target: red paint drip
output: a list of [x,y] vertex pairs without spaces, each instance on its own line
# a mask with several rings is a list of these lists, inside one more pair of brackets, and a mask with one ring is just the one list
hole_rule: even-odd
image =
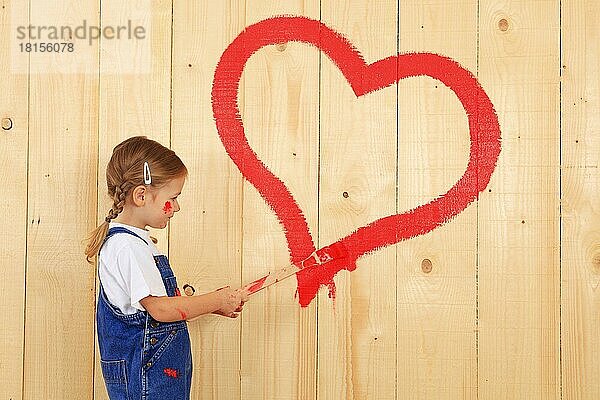
[[179,289],[178,286],[175,290],[175,295],[177,296],[181,296],[181,294]]
[[163,208],[163,212],[164,210],[165,214],[167,214],[172,210],[172,206],[170,201],[166,201],[164,206]]
[[178,378],[180,377],[178,371],[174,369],[169,368],[165,368],[163,371],[165,375],[166,375],[172,378]]
[[470,154],[467,169],[461,178],[443,195],[404,213],[384,217],[358,229],[337,242],[345,245],[349,253],[345,260],[334,260],[297,273],[299,302],[306,307],[315,297],[321,284],[330,287],[330,296],[335,297],[334,275],[343,269],[350,271],[356,269],[356,260],[363,255],[389,245],[427,233],[449,221],[467,207],[487,185],[495,168],[500,151],[500,128],[493,105],[473,74],[448,57],[430,53],[397,54],[367,65],[362,56],[348,40],[319,21],[301,17],[279,17],[264,20],[248,27],[233,41],[223,53],[215,71],[212,92],[212,105],[218,133],[227,152],[245,178],[254,186],[275,213],[284,230],[292,262],[297,265],[315,250],[305,217],[294,198],[282,181],[273,174],[258,157],[247,141],[238,105],[239,82],[247,60],[258,50],[267,45],[296,41],[311,44],[329,57],[340,70],[358,97],[391,85],[407,77],[428,76],[440,81],[452,90],[461,102],[468,118],[470,139]]

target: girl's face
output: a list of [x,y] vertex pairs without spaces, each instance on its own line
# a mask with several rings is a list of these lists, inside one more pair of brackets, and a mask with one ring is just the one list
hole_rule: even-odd
[[186,178],[182,176],[182,177],[173,179],[167,184],[153,194],[155,195],[153,196],[149,194],[146,204],[148,208],[148,220],[147,224],[153,228],[161,229],[166,227],[170,218],[174,215],[174,213],[180,210],[179,204],[177,198],[181,192]]

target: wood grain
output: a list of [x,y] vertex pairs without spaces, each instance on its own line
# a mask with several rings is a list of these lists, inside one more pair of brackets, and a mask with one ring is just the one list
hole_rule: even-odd
[[479,78],[497,109],[503,137],[502,150],[496,171],[485,194],[480,200],[478,225],[479,229],[479,396],[483,398],[506,399],[552,399],[560,397],[559,364],[559,314],[560,308],[559,229],[559,25],[557,1],[496,1],[480,0]]
[[[322,55],[320,122],[319,246],[323,247],[376,219],[396,212],[397,130],[396,108],[397,98],[395,85],[374,93],[357,98],[340,72],[330,59]],[[333,302],[324,288],[318,296],[319,311],[318,328],[318,398],[323,399],[390,399],[395,397],[396,363],[396,312],[390,305],[396,302],[396,250],[394,245],[358,259],[356,270],[351,273],[344,271],[336,276],[337,293]],[[356,7],[352,1],[323,2],[321,14],[323,23],[343,34],[361,52],[368,63],[397,53],[397,11],[394,4],[368,1]]]
[[20,50],[19,46],[23,41],[6,39],[12,37],[12,25],[29,25],[28,3],[11,1],[3,3],[0,13],[0,38],[6,38],[0,41],[0,92],[7,95],[0,96],[0,118],[1,122],[0,137],[0,187],[4,188],[0,201],[0,207],[5,211],[0,216],[0,222],[5,229],[0,230],[0,265],[4,266],[5,272],[0,284],[0,325],[4,331],[0,338],[0,353],[2,357],[0,364],[0,398],[20,399],[22,394],[25,321],[26,265],[27,231],[29,227],[27,214],[28,142],[29,137],[28,100],[29,79],[28,72],[29,54]]
[[[476,200],[454,219],[429,234],[411,239],[398,245],[397,307],[398,329],[398,372],[397,399],[477,399],[476,302],[477,296],[476,234],[478,206]],[[469,156],[469,128],[465,111],[454,93],[440,82],[426,76],[402,80],[398,87],[399,97],[398,210],[403,212],[430,201],[446,192],[464,174]],[[399,52],[433,52],[451,57],[473,73],[477,71],[477,0],[451,1],[435,0],[426,2],[416,1],[400,2]]]
[[[98,125],[97,114],[99,97],[97,76],[98,56],[98,44],[78,41],[76,53],[43,53],[35,50],[30,53],[30,71],[27,230],[27,253],[25,315],[24,379],[23,398],[49,399],[72,398],[89,398],[93,392],[94,270],[85,260],[83,240],[96,221]],[[36,26],[80,25],[83,19],[90,24],[98,25],[98,8],[96,4],[87,2],[73,9],[67,1],[48,2],[35,0],[30,2],[30,23]]]
[[561,107],[562,189],[561,294],[561,330],[562,394],[564,399],[600,399],[600,362],[600,318],[598,312],[600,304],[600,210],[597,199],[600,192],[599,167],[600,141],[599,136],[600,118],[597,111],[600,104],[600,82],[598,78],[598,67],[600,59],[600,49],[598,45],[598,27],[600,23],[600,17],[596,1],[562,1],[562,96]]
[[[284,182],[303,211],[312,234],[317,233],[318,135],[318,52],[308,45],[296,43],[265,46],[250,58],[243,73],[243,101],[242,116],[248,141],[258,156],[272,172]],[[241,367],[242,399],[283,398],[313,399],[316,391],[316,310],[314,305],[302,310],[295,298],[296,278],[291,278],[256,294],[246,306],[242,318]],[[245,182],[243,196],[243,282],[249,282],[288,264],[290,256],[283,230],[276,217],[252,185]],[[295,14],[318,18],[318,0],[278,2],[253,0],[246,2],[246,26],[276,15]]]

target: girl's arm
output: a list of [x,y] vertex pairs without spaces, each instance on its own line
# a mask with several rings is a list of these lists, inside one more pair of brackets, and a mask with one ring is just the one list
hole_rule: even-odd
[[150,314],[156,320],[162,322],[171,322],[183,320],[193,319],[201,315],[217,312],[219,314],[232,317],[237,316],[236,312],[241,311],[241,307],[247,299],[247,292],[240,290],[234,290],[227,287],[216,291],[198,296],[176,296],[172,297],[162,296],[158,297],[154,296],[147,296],[139,302]]

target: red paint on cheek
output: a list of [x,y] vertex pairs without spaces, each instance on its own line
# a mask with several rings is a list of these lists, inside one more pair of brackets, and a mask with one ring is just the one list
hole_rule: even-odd
[[164,206],[163,208],[163,212],[164,210],[165,214],[167,214],[172,210],[172,206],[170,201],[167,201]]

